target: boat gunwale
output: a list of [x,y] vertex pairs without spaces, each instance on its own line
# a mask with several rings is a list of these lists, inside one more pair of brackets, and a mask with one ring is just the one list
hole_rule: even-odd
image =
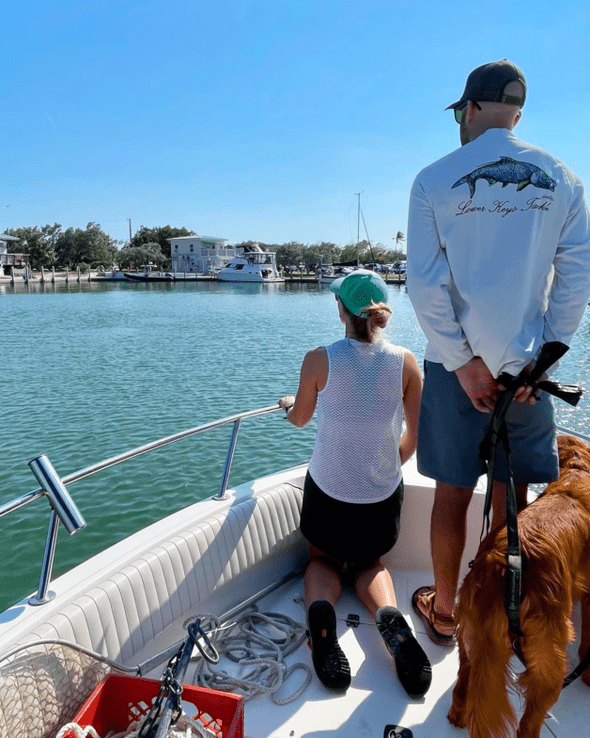
[[[244,412],[188,429],[156,440],[122,453],[69,474],[60,478],[64,485],[72,484],[113,466],[120,464],[144,454],[206,431],[217,428],[249,418],[257,417],[281,410],[278,404]],[[35,499],[44,494],[44,489],[40,487],[22,496],[29,498],[19,506]],[[2,505],[0,509],[0,518],[12,510],[4,509],[9,505]]]

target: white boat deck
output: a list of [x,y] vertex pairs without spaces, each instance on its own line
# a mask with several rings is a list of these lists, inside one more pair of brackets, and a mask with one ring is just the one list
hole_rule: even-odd
[[[346,588],[337,606],[339,641],[350,662],[353,684],[344,696],[327,691],[315,676],[303,694],[290,705],[275,705],[268,695],[260,695],[246,701],[244,737],[253,738],[325,738],[336,736],[347,738],[383,738],[385,726],[393,724],[409,728],[415,738],[458,738],[468,733],[450,725],[446,716],[450,706],[458,667],[458,650],[434,645],[426,635],[410,604],[412,593],[420,586],[431,582],[424,573],[393,570],[393,575],[399,607],[410,622],[433,667],[433,683],[425,697],[417,700],[409,698],[398,681],[393,664],[374,623],[358,601],[350,588]],[[542,732],[542,738],[568,738],[587,735],[590,718],[590,690],[578,680],[564,690]],[[303,594],[303,582],[299,578],[259,602],[260,612],[280,612],[299,622],[305,622],[304,608],[299,601]],[[310,651],[305,643],[286,659],[288,665],[302,661],[313,670]],[[295,672],[279,693],[281,697],[294,693],[302,680],[302,672]],[[358,614],[362,623],[356,628],[347,627],[346,622],[348,614]],[[229,672],[238,674],[234,665],[222,664]],[[577,664],[575,648],[571,648],[571,664]],[[519,715],[519,699],[515,697],[515,706]],[[186,680],[190,682],[191,666]],[[519,667],[515,658],[513,667]]]
[[[351,587],[345,585],[342,596],[336,606],[339,641],[351,665],[352,685],[345,695],[334,694],[323,687],[313,672],[311,652],[305,643],[285,660],[288,666],[301,661],[311,669],[314,677],[305,692],[290,705],[275,705],[269,695],[260,695],[246,701],[244,735],[248,738],[326,738],[331,735],[346,738],[383,738],[386,725],[400,725],[411,730],[415,738],[457,738],[467,735],[467,731],[454,728],[447,719],[458,669],[458,650],[438,646],[430,641],[421,622],[412,610],[411,597],[417,587],[432,584],[428,531],[432,497],[427,492],[433,483],[418,475],[413,458],[403,469],[406,489],[399,542],[384,559],[392,574],[399,608],[412,626],[432,665],[434,678],[430,689],[423,699],[411,699],[398,682],[393,662],[370,615],[358,601]],[[568,738],[587,735],[590,721],[590,689],[579,679],[563,691],[542,731],[542,738]],[[258,602],[259,612],[280,612],[301,623],[305,623],[302,577],[298,577]],[[485,479],[481,479],[476,491],[468,523],[468,539],[463,564],[463,575],[468,571],[467,564],[477,550],[481,530]],[[302,682],[302,672],[296,671],[279,692],[280,698],[293,694]],[[239,677],[238,666],[224,659],[221,666],[233,676]],[[356,629],[345,624],[349,614],[358,615],[361,623]],[[577,665],[577,642],[570,647],[570,667]],[[521,698],[515,692],[513,700],[518,718],[522,713]],[[178,621],[171,629],[177,628],[177,638],[183,638],[182,624]],[[193,665],[187,672],[187,683],[192,683]],[[520,663],[514,657],[512,668],[521,671]],[[148,676],[159,679],[161,669]]]
[[[52,582],[57,598],[37,609],[22,601],[0,615],[0,654],[15,645],[47,638],[62,638],[99,652],[129,666],[139,664],[186,637],[186,621],[199,614],[229,612],[248,597],[303,565],[308,551],[297,529],[297,499],[300,495],[305,467],[298,467],[239,486],[223,501],[206,500],[176,513],[112,547]],[[423,699],[410,699],[398,682],[393,663],[371,618],[346,585],[337,606],[339,641],[351,664],[352,686],[344,696],[331,693],[314,677],[303,694],[288,705],[275,705],[267,694],[246,701],[244,735],[248,738],[382,738],[386,725],[400,725],[410,729],[415,738],[466,737],[468,732],[456,729],[446,721],[458,668],[458,650],[438,647],[429,640],[411,607],[411,597],[416,588],[432,583],[429,538],[429,524],[434,485],[417,473],[413,460],[404,466],[405,493],[399,541],[384,560],[392,573],[399,607],[409,621],[433,666],[433,684]],[[563,691],[543,729],[542,738],[568,738],[587,735],[590,722],[590,690],[580,679]],[[278,612],[304,624],[303,581],[299,575],[258,601],[259,612]],[[483,481],[476,491],[468,518],[468,536],[462,574],[477,550],[482,525]],[[286,659],[288,665],[303,661],[313,672],[311,653],[305,643]],[[302,672],[296,671],[280,691],[280,698],[294,693],[302,681]],[[360,625],[355,629],[346,623],[349,614],[359,615]],[[570,644],[570,664],[577,665],[577,644]],[[143,676],[160,679],[164,663]],[[195,666],[191,662],[184,681],[191,684]],[[239,677],[236,664],[221,664],[230,673]],[[519,697],[513,697],[520,715]]]

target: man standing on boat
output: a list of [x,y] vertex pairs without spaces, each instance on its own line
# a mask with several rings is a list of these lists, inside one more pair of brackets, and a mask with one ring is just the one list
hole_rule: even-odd
[[[469,75],[462,97],[450,106],[460,127],[461,147],[420,172],[413,185],[409,211],[407,289],[420,323],[428,339],[418,441],[418,467],[421,473],[437,481],[431,525],[431,547],[435,586],[421,588],[413,596],[413,605],[435,644],[454,645],[454,607],[465,537],[467,509],[478,478],[485,471],[478,450],[500,387],[497,378],[503,371],[515,376],[536,359],[540,346],[548,341],[560,341],[568,345],[580,322],[590,294],[590,224],[581,181],[567,167],[550,154],[517,138],[513,133],[525,101],[526,84],[522,71],[506,59],[480,66]],[[519,389],[507,416],[512,452],[512,466],[519,507],[526,505],[527,484],[552,482],[558,475],[553,409],[548,395],[538,403],[527,388]],[[493,526],[504,521],[506,465],[501,463],[495,476],[493,498]]]

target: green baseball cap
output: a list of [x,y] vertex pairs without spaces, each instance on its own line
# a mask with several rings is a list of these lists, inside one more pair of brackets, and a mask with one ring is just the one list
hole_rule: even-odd
[[376,273],[370,270],[358,269],[343,277],[335,280],[330,284],[330,290],[335,293],[345,306],[351,313],[360,317],[368,317],[366,310],[372,302],[379,303],[388,303],[389,291],[385,281]]

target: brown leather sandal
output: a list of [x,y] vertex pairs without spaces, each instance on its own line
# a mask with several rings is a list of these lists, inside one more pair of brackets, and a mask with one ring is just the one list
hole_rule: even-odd
[[[415,612],[419,617],[424,625],[428,636],[435,644],[442,646],[452,647],[456,645],[456,637],[455,633],[456,625],[456,620],[454,616],[449,616],[438,613],[434,610],[434,603],[436,592],[433,586],[417,588],[412,597],[412,605]],[[435,625],[440,627],[449,628],[453,628],[453,633],[449,635],[443,634],[436,630]]]

